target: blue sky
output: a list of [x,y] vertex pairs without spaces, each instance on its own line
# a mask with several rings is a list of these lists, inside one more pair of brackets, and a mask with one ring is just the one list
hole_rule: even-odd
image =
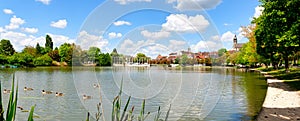
[[9,39],[17,51],[21,51],[27,45],[35,46],[38,41],[43,46],[45,42],[45,35],[48,34],[52,37],[55,47],[66,42],[70,43],[74,42],[79,45],[84,49],[86,49],[91,46],[97,46],[104,52],[109,52],[114,48],[125,54],[133,55],[138,52],[142,52],[154,58],[158,54],[166,55],[166,54],[186,49],[189,47],[195,52],[200,51],[213,51],[223,47],[230,49],[232,48],[232,39],[235,33],[238,35],[239,42],[245,42],[248,40],[243,37],[239,27],[249,25],[252,17],[260,14],[259,2],[255,0],[159,0],[87,0],[89,1],[75,0],[70,1],[62,0],[0,0],[0,39]]

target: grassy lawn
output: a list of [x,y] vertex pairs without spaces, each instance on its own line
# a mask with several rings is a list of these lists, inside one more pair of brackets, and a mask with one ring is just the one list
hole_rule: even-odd
[[282,80],[292,88],[296,90],[300,90],[300,68],[290,68],[290,72],[288,73],[285,72],[285,69],[273,70],[275,69],[269,68],[268,69],[262,68],[257,69],[263,71],[267,72],[272,75],[276,78]]

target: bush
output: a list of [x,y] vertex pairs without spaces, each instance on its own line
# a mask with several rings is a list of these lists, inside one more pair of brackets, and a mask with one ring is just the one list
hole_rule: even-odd
[[34,62],[33,60],[34,65],[39,66],[48,66],[52,65],[52,59],[49,55],[48,57],[48,54],[46,54],[42,56],[35,59],[34,58]]

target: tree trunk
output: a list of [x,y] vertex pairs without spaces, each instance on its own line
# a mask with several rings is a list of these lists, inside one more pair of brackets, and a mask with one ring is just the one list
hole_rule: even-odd
[[285,68],[287,74],[289,71],[289,61],[288,54],[284,54]]

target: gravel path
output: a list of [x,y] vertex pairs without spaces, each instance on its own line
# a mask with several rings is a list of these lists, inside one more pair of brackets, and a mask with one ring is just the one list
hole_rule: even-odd
[[282,80],[272,79],[267,79],[268,83],[268,88],[266,97],[261,111],[257,118],[258,121],[300,121],[300,91],[295,91],[291,90],[287,84],[283,83],[283,81]]

